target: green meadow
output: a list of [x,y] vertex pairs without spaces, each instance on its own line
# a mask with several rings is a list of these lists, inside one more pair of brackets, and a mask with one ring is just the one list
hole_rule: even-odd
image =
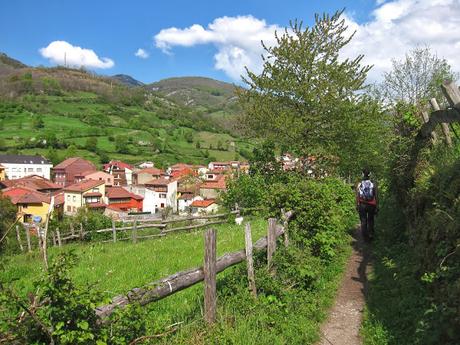
[[[148,160],[152,160],[159,166],[165,166],[178,162],[184,162],[196,164],[204,164],[212,160],[223,160],[246,159],[254,144],[240,138],[230,130],[221,128],[218,124],[222,114],[205,117],[201,114],[194,114],[193,110],[174,105],[157,104],[145,105],[111,103],[95,93],[90,92],[70,91],[58,96],[52,96],[44,94],[27,95],[8,101],[4,100],[0,102],[0,153],[42,154],[51,158],[55,163],[70,156],[78,155],[99,164],[108,159],[119,159],[132,163]],[[87,144],[92,140],[95,145]]]

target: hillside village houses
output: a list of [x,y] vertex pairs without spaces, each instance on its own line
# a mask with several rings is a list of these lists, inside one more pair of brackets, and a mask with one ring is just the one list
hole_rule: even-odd
[[204,200],[196,200],[191,203],[191,213],[194,214],[204,214],[216,212],[218,210],[218,206],[214,199],[208,199]]
[[108,173],[114,176],[114,180],[113,185],[116,186],[127,186],[132,185],[133,181],[133,177],[134,167],[131,165],[120,161],[112,160],[103,166],[103,170]]
[[11,187],[3,191],[3,194],[11,199],[11,201],[17,208],[17,217],[20,221],[24,223],[28,223],[32,221],[33,217],[40,217],[40,220],[45,220],[51,203],[51,197],[43,193],[38,192],[26,187]]
[[[98,169],[92,162],[79,157],[68,158],[53,168],[51,162],[40,156],[0,155],[0,192],[9,197],[17,209],[19,221],[29,223],[35,216],[40,216],[41,222],[45,221],[52,203],[55,213],[73,216],[83,207],[99,211],[111,216],[118,217],[130,214],[143,213],[160,214],[167,210],[178,214],[215,212],[218,207],[219,194],[226,189],[226,180],[242,172],[247,172],[248,164],[234,161],[228,162],[211,162],[208,166],[180,163],[172,165],[167,171],[144,164],[142,169],[117,160],[111,161],[103,166],[103,171]],[[16,168],[15,175],[8,175],[13,167]]]
[[51,173],[52,163],[48,160],[42,156],[26,155],[0,155],[0,164],[4,167],[5,171],[5,175],[7,179],[18,179],[27,176],[32,175],[36,175],[41,176],[47,179],[50,179]]
[[79,208],[86,206],[93,209],[104,208],[106,204],[105,189],[105,185],[104,181],[90,180],[84,180],[82,181],[64,188],[64,213],[68,215],[76,214]]
[[143,185],[132,185],[125,188],[135,194],[140,195],[144,198],[142,211],[144,212],[157,213],[167,208],[171,208],[173,212],[177,212],[177,180],[162,178],[154,179],[147,182]]

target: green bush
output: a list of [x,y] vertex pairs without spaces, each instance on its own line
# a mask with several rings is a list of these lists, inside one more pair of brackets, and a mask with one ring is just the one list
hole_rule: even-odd
[[307,179],[294,175],[285,183],[275,183],[270,187],[268,202],[270,208],[278,217],[281,209],[294,211],[295,217],[290,226],[290,232],[294,241],[302,246],[311,248],[313,254],[325,259],[331,259],[335,254],[335,249],[345,239],[347,231],[351,229],[356,221],[354,214],[354,197],[352,189],[340,181],[332,178],[320,180]]
[[127,344],[145,333],[146,329],[139,306],[134,304],[123,310],[116,311],[108,322],[100,323],[95,311],[95,307],[104,300],[101,294],[92,286],[78,286],[69,278],[69,270],[73,268],[77,259],[73,252],[59,255],[48,270],[35,284],[37,293],[29,295],[29,300],[25,300],[17,295],[6,283],[2,281],[0,292],[0,301],[2,308],[0,315],[0,329],[11,344],[55,344],[70,345],[79,344],[112,345]]

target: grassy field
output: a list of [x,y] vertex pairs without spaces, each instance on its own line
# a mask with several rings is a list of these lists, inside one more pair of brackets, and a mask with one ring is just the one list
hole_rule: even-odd
[[[0,152],[16,152],[28,154],[41,154],[47,156],[50,144],[36,145],[44,139],[50,142],[50,137],[55,136],[55,140],[66,146],[74,146],[73,150],[57,148],[60,160],[74,154],[76,147],[78,155],[98,163],[102,162],[101,151],[111,159],[121,159],[130,163],[134,163],[144,160],[153,160],[159,167],[178,162],[199,163],[203,164],[210,160],[232,160],[241,156],[236,151],[251,152],[253,144],[233,136],[218,128],[214,131],[199,129],[204,126],[212,127],[212,120],[202,120],[201,125],[186,124],[189,116],[186,112],[191,110],[171,109],[160,106],[153,106],[149,109],[136,105],[128,105],[112,104],[101,99],[97,94],[89,92],[68,92],[61,96],[39,95],[27,95],[13,101],[0,101]],[[119,136],[128,138],[126,153],[117,150],[115,142]],[[97,138],[96,150],[85,146],[89,138]],[[36,122],[40,118],[44,125],[37,127]],[[200,148],[196,148],[199,141]]]
[[[72,271],[72,276],[78,285],[89,284],[109,297],[124,293],[135,287],[139,287],[156,280],[182,270],[202,265],[203,260],[204,246],[203,230],[198,230],[193,232],[172,234],[158,239],[144,241],[134,244],[129,242],[73,244],[60,247],[50,247],[49,254],[51,260],[62,251],[73,251],[79,256],[78,264]],[[43,272],[42,258],[36,250],[34,253],[17,255],[2,258],[3,262],[3,268],[0,272],[0,281],[14,281],[13,285],[19,294],[24,295],[33,290],[33,282],[38,279]],[[182,320],[200,308],[202,284],[198,285],[167,298],[149,307],[157,317],[166,320],[164,325],[175,320]],[[244,227],[233,224],[214,225],[218,232],[217,239],[217,252],[219,256],[226,252],[231,252],[244,248]],[[266,234],[267,222],[262,219],[251,219],[253,242]],[[226,276],[224,271],[219,277]]]

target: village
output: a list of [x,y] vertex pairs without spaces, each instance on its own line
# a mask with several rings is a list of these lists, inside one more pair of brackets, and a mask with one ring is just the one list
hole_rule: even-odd
[[[66,159],[55,166],[43,156],[19,155],[0,155],[0,189],[17,208],[17,220],[25,224],[45,222],[48,216],[52,217],[73,216],[82,208],[98,211],[115,220],[121,220],[130,215],[148,216],[153,218],[171,215],[193,215],[215,213],[219,207],[219,196],[227,187],[227,180],[249,173],[249,163],[237,161],[219,162],[210,162],[207,166],[177,163],[164,170],[155,167],[153,162],[143,162],[133,165],[114,159],[99,169],[91,162],[79,157],[74,157]],[[288,154],[280,157],[284,169],[289,170],[295,166],[296,159]]]

